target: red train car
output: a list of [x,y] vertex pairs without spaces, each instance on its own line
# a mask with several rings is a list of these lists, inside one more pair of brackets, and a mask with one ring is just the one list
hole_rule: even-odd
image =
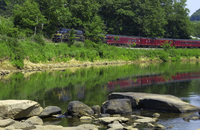
[[112,45],[130,46],[135,45],[133,46],[140,47],[160,47],[166,42],[172,44],[170,45],[179,48],[200,48],[200,40],[182,39],[177,39],[159,38],[154,38],[138,37],[132,36],[114,35],[109,34],[107,35],[106,36],[106,43]]

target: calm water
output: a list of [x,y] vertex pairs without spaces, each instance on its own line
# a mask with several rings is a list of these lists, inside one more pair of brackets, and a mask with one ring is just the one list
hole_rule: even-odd
[[[34,100],[40,103],[42,107],[53,105],[61,107],[64,113],[67,108],[68,102],[75,100],[81,101],[90,106],[96,105],[100,105],[107,100],[108,93],[115,92],[140,92],[160,94],[170,94],[178,97],[187,102],[200,107],[200,63],[196,62],[187,62],[185,63],[172,63],[150,64],[131,65],[103,67],[98,67],[75,69],[68,69],[60,71],[43,72],[33,73],[25,73],[27,74],[20,73],[8,75],[0,79],[0,100],[11,99],[27,99]],[[190,130],[194,130],[200,128],[200,120],[198,121],[185,122],[182,118],[194,113],[181,114],[165,113],[161,113],[158,123],[163,125],[166,127],[174,127],[171,129]],[[57,124],[65,126],[72,126],[81,124],[77,118],[69,119],[65,118],[63,119],[49,120],[45,120],[45,124]],[[146,116],[150,115],[155,112],[147,111],[135,111],[134,113]]]

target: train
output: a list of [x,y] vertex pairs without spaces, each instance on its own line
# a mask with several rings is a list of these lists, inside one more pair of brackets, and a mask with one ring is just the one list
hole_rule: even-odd
[[[115,35],[111,34],[107,34],[102,37],[101,38],[102,42],[103,42],[110,45],[123,46],[142,47],[153,48],[162,47],[164,43],[167,43],[171,45],[169,46],[173,46],[177,48],[200,48],[200,40],[184,39],[179,39],[161,38],[153,38],[143,37],[133,36]],[[70,34],[70,30],[72,29],[67,29],[63,28],[59,30],[53,35],[52,41],[55,42],[68,42],[69,40]],[[83,31],[79,30],[74,30],[75,34],[75,40],[84,42],[84,35]]]
[[73,31],[74,35],[74,40],[79,41],[85,42],[84,41],[83,31],[79,30],[75,30],[63,28],[59,29],[59,30],[54,33],[56,34],[53,34],[53,36],[52,41],[56,43],[61,42],[69,42],[70,36],[71,31]]

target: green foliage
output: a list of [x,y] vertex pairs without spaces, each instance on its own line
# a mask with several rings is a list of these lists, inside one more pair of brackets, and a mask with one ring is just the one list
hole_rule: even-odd
[[30,0],[26,0],[21,7],[21,5],[16,5],[13,11],[14,13],[14,22],[15,26],[21,29],[26,29],[26,33],[29,35],[33,34],[33,33],[35,34],[40,31],[41,31],[43,27],[42,27],[43,25],[46,21],[45,17],[40,12],[38,4],[35,2]]
[[193,21],[200,21],[200,9],[199,9],[191,15],[190,20]]
[[69,44],[70,46],[74,44],[75,40],[75,34],[74,29],[71,29],[69,33],[70,34],[69,39]]
[[160,47],[162,47],[164,51],[168,51],[174,47],[170,45],[173,44],[168,42],[169,41],[164,41],[166,42],[162,43],[162,46]]
[[38,34],[37,35],[33,35],[33,38],[35,42],[41,45],[45,45],[45,41],[44,41],[42,36]]

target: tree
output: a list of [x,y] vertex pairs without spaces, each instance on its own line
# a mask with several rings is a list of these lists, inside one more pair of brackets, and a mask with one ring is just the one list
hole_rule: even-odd
[[200,9],[198,10],[194,13],[191,15],[190,21],[200,21]]
[[39,7],[37,3],[35,2],[30,1],[32,0],[28,0],[24,2],[22,6],[18,5],[16,5],[13,12],[14,18],[14,25],[20,29],[24,31],[29,35],[31,34],[35,34],[43,29],[43,24],[47,21],[41,13],[39,9]]
[[108,1],[110,0],[106,0],[102,2],[102,6],[100,12],[101,15],[105,22],[106,22],[107,28],[108,33],[126,35],[151,36],[149,37],[160,36],[161,36],[165,33],[163,28],[166,23],[165,19],[164,18],[164,11],[161,6],[161,3],[157,0],[122,0],[116,0]]
[[69,5],[67,1],[65,0],[34,0],[40,5],[40,9],[43,16],[44,15],[47,20],[47,22],[45,26],[44,30],[46,34],[46,36],[50,36],[56,31],[60,28],[70,28],[72,24],[71,23],[71,19],[72,15],[69,9]]
[[104,30],[104,24],[102,19],[101,21],[101,17],[99,17],[98,13],[100,6],[100,4],[95,0],[68,0],[69,6],[68,4],[71,14],[72,12],[71,24],[72,24],[71,28],[79,29],[84,31],[85,33],[85,37],[91,39],[97,39],[99,33],[104,33],[103,28]]
[[190,38],[190,35],[192,31],[191,24],[190,19],[189,21],[188,14],[189,11],[186,7],[185,9],[186,4],[186,0],[174,0],[173,2],[173,6],[171,12],[166,16],[168,17],[167,20],[168,24],[166,26],[166,32],[165,37],[172,38],[182,39],[186,39]]

